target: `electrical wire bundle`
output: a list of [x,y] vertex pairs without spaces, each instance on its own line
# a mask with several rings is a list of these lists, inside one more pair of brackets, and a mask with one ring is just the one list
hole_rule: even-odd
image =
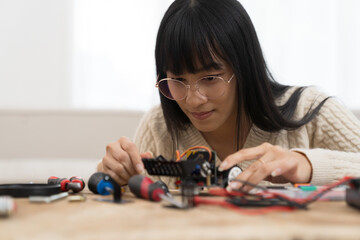
[[[233,180],[243,182],[243,187],[248,184],[255,189],[260,190],[256,193],[243,192],[241,187],[238,191],[228,191],[222,188],[212,188],[208,190],[210,195],[226,197],[226,200],[218,200],[195,196],[193,202],[197,205],[201,204],[216,205],[228,208],[247,215],[257,215],[277,211],[292,211],[298,209],[306,209],[310,203],[314,202],[326,193],[330,191],[334,188],[347,183],[354,179],[353,177],[345,177],[338,181],[312,193],[305,198],[291,198],[284,194],[269,191],[265,188],[246,181]],[[255,208],[248,208],[250,207],[257,207]]]

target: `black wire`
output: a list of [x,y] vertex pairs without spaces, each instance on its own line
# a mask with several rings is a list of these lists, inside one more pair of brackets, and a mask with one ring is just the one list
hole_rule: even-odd
[[[280,201],[285,201],[290,206],[303,209],[306,209],[308,205],[309,204],[315,201],[328,192],[334,188],[347,183],[352,180],[350,179],[337,184],[336,184],[322,191],[315,195],[310,199],[302,203],[285,198],[279,195],[275,194],[275,197],[271,199],[276,199]],[[236,179],[232,180],[233,181],[240,182],[244,184],[238,190],[234,190],[232,191],[239,192],[245,194],[249,196],[255,196],[254,194],[249,194],[249,193],[242,190],[246,185],[248,185],[254,188],[260,189],[264,191],[265,193],[268,192],[266,188],[260,186],[247,181]],[[257,195],[256,196],[261,197],[262,201],[264,198],[261,196]],[[277,205],[278,204],[274,203],[273,206]]]
[[[235,179],[231,181],[233,181],[240,182],[244,184],[237,190],[235,190],[235,192],[239,192],[245,194],[249,196],[256,196],[261,198],[261,200],[265,200],[266,199],[262,196],[250,194],[249,193],[242,190],[246,185],[248,185],[254,188],[262,190],[266,193],[269,191],[264,187],[262,187],[258,185],[247,181],[236,179]],[[304,209],[307,207],[307,204],[302,204],[295,201],[290,200],[286,198],[284,198],[278,195],[275,195],[275,197],[271,199],[275,199],[279,201],[280,202],[282,201],[287,203],[288,206]],[[271,206],[275,206],[280,205],[273,201],[269,201]]]

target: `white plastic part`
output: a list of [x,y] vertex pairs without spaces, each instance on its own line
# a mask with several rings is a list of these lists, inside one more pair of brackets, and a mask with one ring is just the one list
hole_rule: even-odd
[[236,179],[237,176],[241,173],[242,173],[242,170],[238,167],[236,166],[232,168],[229,173],[228,178],[228,184],[235,179]]

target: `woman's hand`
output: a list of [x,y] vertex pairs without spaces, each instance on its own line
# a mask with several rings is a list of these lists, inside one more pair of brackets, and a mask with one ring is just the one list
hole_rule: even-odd
[[[243,181],[247,181],[251,183],[256,184],[268,177],[271,176],[273,182],[276,182],[276,177],[281,176],[294,183],[308,183],[311,179],[312,171],[312,167],[308,159],[303,154],[285,149],[279,146],[275,146],[268,143],[264,143],[256,147],[241,150],[231,155],[224,159],[219,168],[220,171],[226,170],[239,163],[251,160],[257,160],[246,169],[242,173],[238,175],[237,179]],[[230,185],[232,189],[237,189],[241,187],[243,183],[234,181]],[[248,192],[251,188],[248,184],[241,189]]]
[[121,137],[118,141],[110,143],[106,146],[106,154],[103,158],[101,162],[98,166],[98,170],[106,173],[110,175],[115,181],[121,185],[126,185],[130,177],[134,175],[143,173],[144,169],[144,166],[141,159],[143,157],[151,157],[151,153],[147,153],[139,154],[136,145],[129,139],[125,137]]

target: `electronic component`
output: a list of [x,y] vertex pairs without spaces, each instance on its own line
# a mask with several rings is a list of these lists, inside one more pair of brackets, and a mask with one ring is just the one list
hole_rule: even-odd
[[[360,180],[350,177],[346,177],[332,184],[318,188],[311,186],[302,186],[294,191],[288,191],[283,188],[269,189],[257,185],[247,181],[242,181],[236,178],[242,172],[241,168],[236,166],[226,171],[218,172],[215,163],[215,153],[204,147],[194,147],[187,150],[181,155],[177,153],[177,160],[167,160],[161,155],[155,158],[147,159],[142,159],[146,170],[151,175],[176,177],[180,178],[179,185],[181,189],[182,203],[178,203],[171,198],[167,200],[174,206],[180,208],[189,208],[199,204],[206,204],[217,205],[229,208],[245,214],[262,214],[274,211],[292,211],[296,209],[306,209],[309,204],[319,199],[333,200],[337,200],[341,199],[341,190],[334,195],[334,189],[351,181],[351,188],[347,190],[347,200],[348,204],[355,207],[359,207]],[[197,195],[199,187],[207,185],[209,195],[216,195],[226,197],[226,200],[208,199]],[[230,181],[238,181],[242,183],[242,186],[249,186],[253,189],[248,192],[241,189],[228,191],[224,189]],[[242,207],[258,207],[255,209],[246,209]],[[166,200],[166,197],[159,198]]]
[[210,173],[211,169],[214,169],[215,157],[214,152],[210,158],[208,151],[196,151],[192,150],[190,155],[189,153],[186,159],[181,159],[180,161],[170,160],[165,159],[161,154],[155,158],[142,158],[145,168],[150,175],[167,176],[179,177],[188,176],[201,176],[206,177],[206,175]]
[[222,185],[222,179],[223,173],[219,173],[215,165],[215,152],[207,150],[201,149],[193,149],[186,151],[183,155],[184,159],[178,159],[177,161],[165,159],[162,155],[160,155],[154,158],[143,158],[142,160],[145,168],[150,175],[164,176],[173,177],[179,177],[180,179],[179,184],[186,179],[188,181],[190,180],[194,182],[199,186]]
[[242,171],[239,167],[235,166],[231,168],[228,175],[227,180],[228,185],[231,181],[232,181],[236,179],[236,178]]
[[86,201],[86,196],[82,194],[79,195],[79,194],[75,195],[71,195],[68,197],[68,201],[71,202],[82,202]]

